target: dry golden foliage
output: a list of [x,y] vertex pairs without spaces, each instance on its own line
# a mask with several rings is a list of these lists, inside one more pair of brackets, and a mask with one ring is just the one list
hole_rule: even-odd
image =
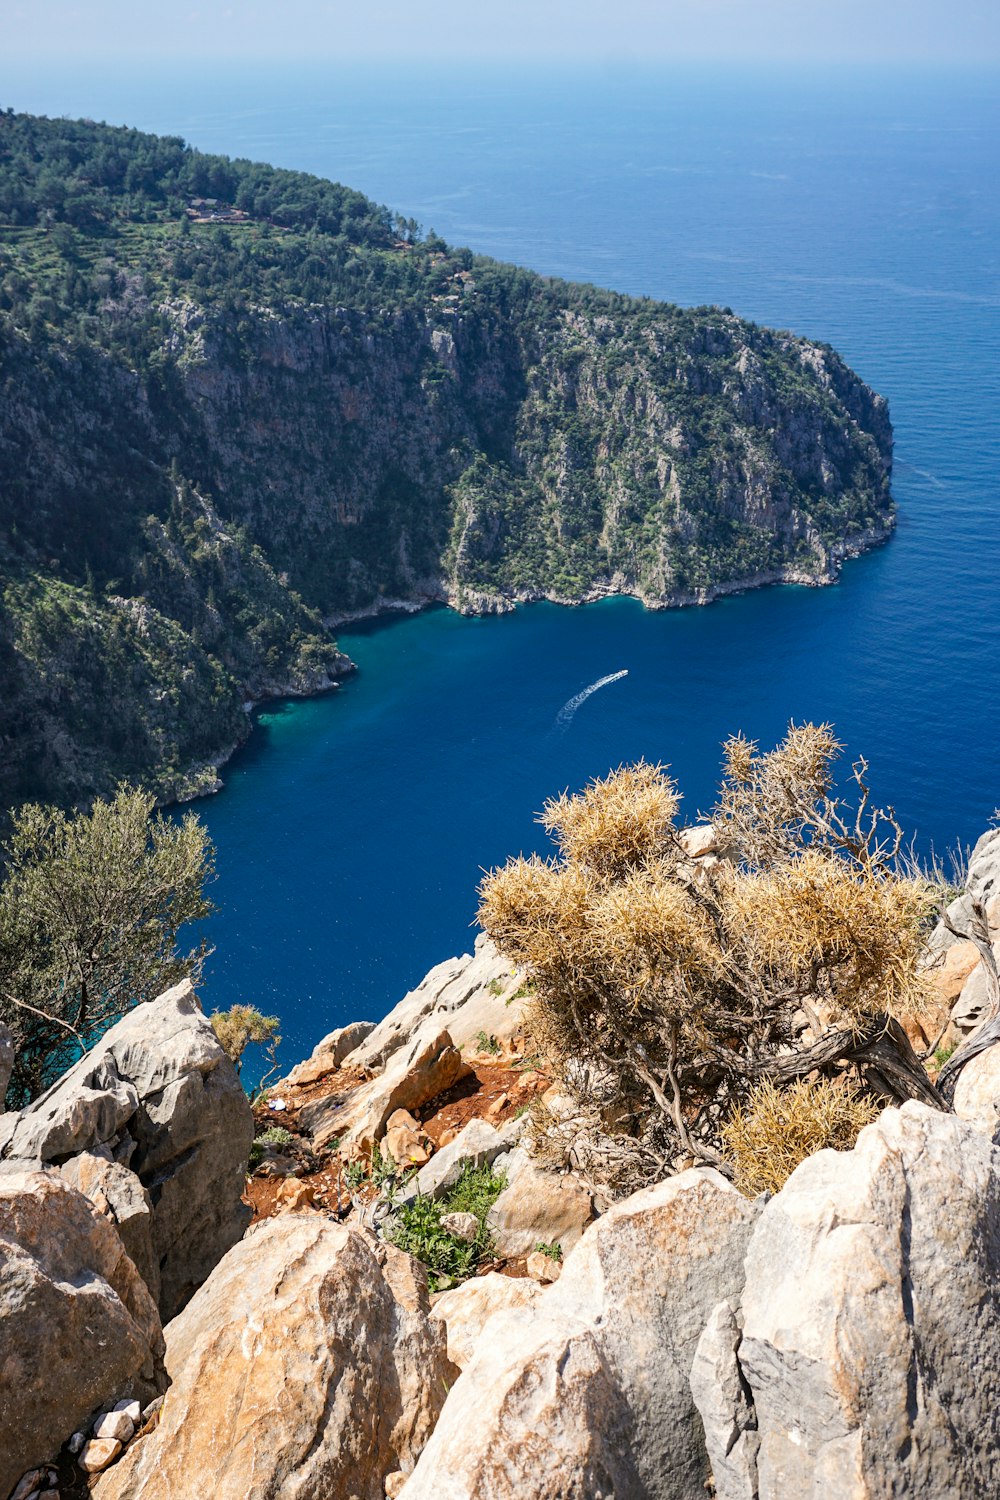
[[764,1191],[778,1192],[798,1165],[821,1149],[851,1150],[862,1128],[878,1117],[879,1106],[844,1080],[822,1078],[812,1082],[802,1079],[782,1091],[767,1080],[751,1091],[745,1104],[736,1110],[721,1130],[726,1155],[733,1167],[735,1185],[750,1198]]
[[688,858],[675,830],[678,790],[661,765],[626,767],[548,803],[540,819],[559,844],[555,860],[517,859],[488,875],[481,886],[480,923],[508,959],[524,968],[535,988],[529,1022],[588,1119],[588,1158],[595,1156],[594,1116],[629,1121],[630,1140],[608,1145],[608,1154],[638,1173],[631,1187],[693,1158],[721,1163],[722,1128],[756,1087],[852,1066],[887,1097],[938,1100],[893,1017],[908,1013],[923,995],[920,961],[929,906],[927,885],[897,868],[900,834],[891,813],[870,808],[862,761],[853,768],[859,802],[851,812],[830,795],[832,761],[839,747],[829,726],[791,726],[783,743],[765,755],[743,738],[727,742],[723,788],[713,818],[725,858],[699,862]]
[[567,792],[547,802],[538,820],[557,843],[563,859],[599,876],[612,877],[658,857],[672,834],[680,800],[675,783],[666,775],[664,767],[641,761],[632,767],[623,766],[606,778],[593,780],[582,795],[570,796]]

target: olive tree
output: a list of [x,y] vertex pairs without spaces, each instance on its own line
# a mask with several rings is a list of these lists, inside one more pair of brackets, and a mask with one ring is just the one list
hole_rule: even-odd
[[7,843],[5,876],[0,891],[0,1019],[12,1030],[16,1052],[7,1105],[19,1107],[43,1089],[128,1009],[159,994],[185,977],[198,978],[208,951],[204,942],[184,952],[178,942],[181,929],[212,911],[203,889],[213,870],[213,850],[204,828],[192,813],[177,821],[155,813],[152,796],[125,786],[110,801],[98,800],[89,813],[69,814],[57,808],[30,804],[15,813]]
[[[558,846],[554,859],[516,858],[482,882],[480,922],[505,956],[524,968],[534,992],[528,1019],[540,1045],[555,1059],[579,1110],[566,1128],[577,1164],[610,1185],[628,1189],[691,1162],[709,1162],[728,1170],[723,1130],[728,1120],[751,1109],[761,1090],[850,1075],[851,1082],[874,1098],[942,1103],[900,1025],[900,1017],[920,1006],[926,992],[921,960],[937,893],[901,860],[901,832],[891,811],[872,807],[864,760],[853,767],[853,806],[833,794],[832,765],[840,749],[828,725],[791,726],[783,742],[767,754],[740,736],[725,745],[722,785],[711,819],[717,854],[697,860],[677,823],[679,791],[662,766],[639,763],[548,802],[539,818]],[[561,1135],[553,1121],[549,1143]]]

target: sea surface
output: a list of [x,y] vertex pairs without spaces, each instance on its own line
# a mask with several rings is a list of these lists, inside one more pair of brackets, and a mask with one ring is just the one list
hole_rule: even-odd
[[[337,1023],[382,1015],[434,963],[469,948],[480,872],[518,850],[545,847],[533,816],[547,797],[640,756],[671,764],[692,816],[712,803],[721,741],[736,729],[771,745],[790,718],[832,720],[851,755],[868,756],[876,793],[892,803],[924,852],[976,840],[1000,799],[1000,81],[984,73],[579,70],[572,72],[289,71],[36,74],[0,66],[0,103],[55,114],[85,115],[182,135],[202,148],[267,160],[341,179],[460,244],[546,272],[691,305],[714,303],[833,344],[892,405],[899,531],[887,546],[847,566],[834,589],[773,588],[694,609],[654,614],[625,599],[570,610],[544,604],[482,621],[440,610],[343,629],[339,639],[361,670],[333,695],[262,712],[254,738],[225,771],[225,791],[198,805],[219,851],[207,1004],[253,1003],[281,1015],[289,1063]],[[577,702],[600,679],[624,672]]]

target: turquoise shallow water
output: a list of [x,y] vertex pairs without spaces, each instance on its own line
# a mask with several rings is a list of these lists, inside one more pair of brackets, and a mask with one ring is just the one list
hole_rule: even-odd
[[[571,611],[540,605],[497,620],[463,620],[442,609],[340,633],[361,672],[333,696],[264,713],[253,741],[226,772],[226,791],[199,807],[219,848],[209,1003],[255,1002],[282,1014],[289,1060],[338,1022],[382,1013],[433,963],[468,945],[479,869],[541,841],[531,817],[546,796],[641,754],[672,763],[692,813],[712,800],[720,741],[735,728],[771,742],[791,716],[832,719],[850,749],[871,758],[876,786],[926,848],[975,839],[1000,799],[996,732],[1000,659],[1000,118],[997,79],[982,75],[590,72],[462,77],[375,72],[115,77],[8,76],[0,64],[0,95],[16,107],[99,116],[185,135],[198,145],[308,169],[345,180],[460,243],[546,271],[692,304],[710,302],[829,341],[890,401],[897,439],[898,534],[888,546],[848,566],[833,590],[771,589],[695,610],[654,615],[625,599]],[[593,693],[561,728],[559,709],[595,680],[626,668],[629,675]]]

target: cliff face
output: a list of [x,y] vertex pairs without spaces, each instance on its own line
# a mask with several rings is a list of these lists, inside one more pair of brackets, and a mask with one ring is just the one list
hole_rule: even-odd
[[[770,578],[830,581],[842,555],[884,538],[892,524],[890,428],[886,406],[828,348],[756,327],[721,309],[685,310],[546,280],[429,242],[394,239],[383,211],[333,185],[294,176],[295,202],[276,205],[257,180],[272,169],[200,157],[177,143],[89,126],[1,116],[0,192],[23,227],[0,233],[0,569],[0,688],[5,706],[2,802],[37,794],[71,800],[135,776],[176,797],[213,783],[211,765],[247,732],[244,700],[328,686],[348,667],[321,623],[386,598],[441,599],[468,611],[510,608],[520,598],[575,600],[628,591],[655,605],[699,600]],[[236,226],[191,225],[179,185],[209,171],[250,207]],[[125,195],[110,151],[150,166]],[[46,180],[43,200],[35,163],[50,159],[69,177]],[[77,184],[61,205],[52,181]]]

